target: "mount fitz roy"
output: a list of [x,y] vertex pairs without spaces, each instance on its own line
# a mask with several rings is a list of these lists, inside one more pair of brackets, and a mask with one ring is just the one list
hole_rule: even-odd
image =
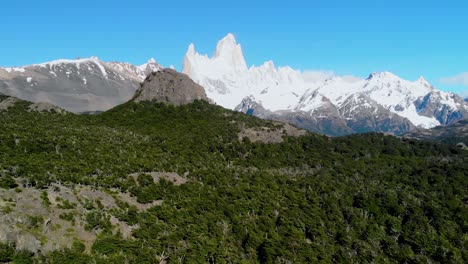
[[[231,33],[219,41],[212,57],[198,54],[193,43],[189,46],[183,62],[183,72],[205,89],[207,97],[219,105],[263,118],[286,121],[309,130],[334,136],[372,131],[401,134],[416,128],[429,128],[441,125],[449,125],[468,117],[468,103],[455,94],[437,90],[422,77],[416,81],[408,81],[400,78],[389,72],[372,73],[365,79],[348,76],[338,76],[324,72],[303,72],[287,67],[277,67],[270,61],[258,66],[248,67],[241,48]],[[95,57],[85,59],[61,60],[21,67],[0,68],[0,93],[34,102],[48,102],[72,112],[83,112],[104,111],[129,100],[134,96],[140,85],[150,73],[165,69],[153,59],[140,66],[119,62],[104,62]]]
[[401,134],[417,127],[426,128],[452,124],[459,120],[468,118],[468,104],[458,95],[437,90],[422,77],[413,82],[402,79],[389,72],[372,73],[366,80],[349,76],[335,76],[330,74],[317,72],[308,73],[295,70],[289,67],[277,67],[270,61],[260,66],[247,67],[241,48],[231,33],[224,38],[219,41],[213,56],[201,55],[196,52],[193,43],[189,47],[183,63],[183,72],[205,88],[208,96],[220,105],[260,117],[287,121],[306,129],[331,135],[341,135],[374,131]]

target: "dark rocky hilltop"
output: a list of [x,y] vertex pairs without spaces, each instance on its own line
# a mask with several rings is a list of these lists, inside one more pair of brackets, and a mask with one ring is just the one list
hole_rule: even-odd
[[206,95],[204,88],[196,83],[186,75],[171,69],[165,69],[161,71],[154,72],[148,76],[137,91],[132,101],[136,102],[147,101],[163,102],[175,105],[182,105],[190,103],[196,100],[201,100],[210,101]]

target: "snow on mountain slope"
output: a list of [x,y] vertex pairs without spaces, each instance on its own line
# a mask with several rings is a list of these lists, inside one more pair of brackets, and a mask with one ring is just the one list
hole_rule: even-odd
[[[323,82],[319,87],[310,90],[305,94],[318,93],[330,99],[336,106],[341,107],[345,100],[352,95],[357,94],[362,94],[368,97],[390,111],[400,116],[409,119],[415,126],[432,127],[440,124],[437,119],[419,115],[416,110],[414,103],[418,98],[422,97],[433,90],[432,86],[422,79],[415,82],[406,81],[389,72],[372,73],[367,79],[352,81],[348,81],[338,76],[333,77]],[[306,96],[300,102],[295,110],[309,111],[314,109],[314,104],[304,102],[310,97]]]
[[98,111],[104,111],[129,100],[134,94],[139,85],[150,72],[157,71],[163,68],[152,59],[140,66],[135,66],[128,63],[114,62],[104,62],[96,57],[73,60],[63,59],[28,66],[9,68],[0,68],[0,93],[7,95],[34,102],[46,102],[56,105],[73,112]]
[[307,89],[316,85],[314,82],[308,82],[300,71],[296,71],[288,67],[282,67],[276,68],[272,61],[266,62],[260,66],[254,66],[247,68],[241,47],[236,41],[232,34],[229,34],[219,42],[212,58],[205,55],[201,55],[196,52],[193,43],[189,47],[183,63],[183,73],[187,74],[195,81],[205,87],[208,96],[217,103],[228,108],[233,109],[247,96],[252,95],[266,108],[273,111],[278,110],[293,109],[302,95]]
[[[208,97],[224,107],[234,109],[241,104],[243,110],[248,103],[242,100],[255,101],[256,105],[267,111],[280,113],[284,116],[284,112],[297,113],[307,113],[310,118],[322,118],[327,116],[327,109],[346,109],[346,117],[341,112],[341,118],[346,119],[370,116],[366,106],[362,107],[361,102],[366,102],[373,111],[387,116],[386,120],[395,119],[395,115],[399,116],[398,120],[405,123],[404,128],[411,127],[403,120],[409,120],[413,125],[428,128],[440,125],[445,125],[463,118],[468,118],[468,105],[457,95],[437,90],[422,77],[414,82],[405,80],[389,72],[379,72],[371,74],[367,79],[352,78],[341,76],[322,74],[320,78],[308,78],[306,73],[286,67],[276,67],[271,60],[260,66],[252,66],[248,68],[240,45],[231,33],[219,41],[213,56],[201,55],[196,52],[194,44],[189,46],[183,65],[183,72],[190,76],[196,82],[205,87]],[[350,106],[350,98],[369,98],[365,100],[355,100],[356,106]],[[366,110],[366,114],[359,113]],[[342,106],[346,101],[346,107]]]
[[127,76],[136,80],[137,81],[142,82],[146,77],[149,73],[159,71],[163,69],[165,69],[155,61],[154,58],[150,58],[147,63],[137,66],[134,65],[129,63],[115,62],[110,62],[106,63],[106,66],[111,68],[122,73],[123,73],[124,76]]

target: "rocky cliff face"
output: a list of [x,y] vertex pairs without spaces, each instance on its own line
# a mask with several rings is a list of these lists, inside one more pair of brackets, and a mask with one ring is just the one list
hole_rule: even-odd
[[219,42],[213,56],[203,55],[196,52],[194,45],[190,45],[184,60],[183,71],[206,89],[208,97],[221,106],[251,114],[263,118],[285,120],[312,131],[333,135],[340,135],[375,131],[396,134],[405,133],[416,127],[429,128],[441,125],[449,125],[468,117],[468,105],[462,98],[455,94],[438,90],[422,77],[415,81],[404,80],[390,72],[376,72],[369,75],[366,79],[349,76],[337,76],[331,73],[321,72],[304,72],[287,67],[277,67],[270,61],[258,66],[247,67],[240,44],[237,43],[233,35],[229,34]]
[[190,103],[196,100],[204,100],[209,101],[206,95],[204,88],[194,82],[186,75],[171,69],[164,69],[164,70],[152,73],[145,80],[137,91],[133,99],[132,100],[136,102],[148,101],[161,102],[176,105],[182,105]]

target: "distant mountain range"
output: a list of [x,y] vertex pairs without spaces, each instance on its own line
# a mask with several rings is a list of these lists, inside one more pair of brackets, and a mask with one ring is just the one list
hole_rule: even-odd
[[205,88],[208,96],[222,106],[265,118],[284,120],[310,130],[331,135],[339,135],[375,131],[399,134],[412,130],[416,127],[429,128],[440,125],[448,125],[468,117],[468,105],[459,95],[438,90],[422,77],[413,82],[405,80],[389,72],[379,72],[370,74],[368,78],[362,79],[349,76],[336,76],[332,74],[303,72],[287,67],[277,67],[270,61],[260,66],[247,67],[241,47],[231,33],[219,41],[213,56],[201,55],[196,52],[193,44],[190,45],[184,60],[183,71]]
[[[197,53],[193,44],[190,45],[183,62],[183,72],[205,88],[207,96],[218,105],[263,118],[286,121],[308,130],[334,136],[374,131],[396,134],[402,134],[417,128],[430,128],[441,125],[449,125],[468,118],[468,102],[458,95],[438,90],[422,77],[415,81],[407,81],[389,72],[372,73],[365,79],[348,76],[341,76],[320,72],[304,72],[287,67],[276,67],[271,61],[259,66],[248,67],[241,48],[231,33],[219,41],[213,56],[201,55]],[[93,112],[104,111],[131,99],[149,73],[159,71],[164,68],[153,59],[142,65],[136,66],[128,63],[116,62],[104,62],[95,57],[85,59],[61,60],[21,67],[0,68],[0,93],[34,102],[47,102],[72,112]]]
[[73,112],[82,112],[103,111],[125,102],[132,98],[141,83],[149,73],[163,68],[153,59],[142,65],[136,66],[128,63],[114,62],[104,62],[95,56],[90,58],[71,60],[60,60],[27,66],[10,68],[0,68],[0,93],[33,102],[48,102]]

